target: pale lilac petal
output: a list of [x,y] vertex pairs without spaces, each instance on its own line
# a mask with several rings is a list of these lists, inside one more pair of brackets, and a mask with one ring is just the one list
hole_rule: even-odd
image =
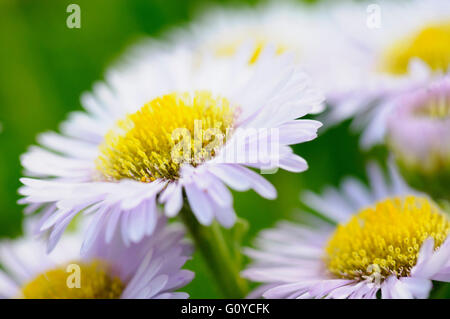
[[362,285],[366,284],[362,282],[358,282],[360,283],[355,283],[351,284],[343,285],[332,290],[327,294],[326,298],[329,299],[345,299],[349,298],[354,294],[358,292]]
[[[169,279],[164,289],[165,290],[177,290],[183,287],[188,283],[192,281],[195,276],[195,273],[191,271],[187,270],[180,270],[172,275]],[[184,262],[184,260],[182,264],[186,263]]]
[[164,293],[156,297],[156,298],[161,299],[187,299],[189,298],[189,294],[181,292],[174,292],[172,293]]
[[54,151],[56,151],[75,158],[86,159],[95,159],[98,152],[97,146],[74,139],[69,138],[53,132],[50,132],[41,134],[38,138],[39,143],[45,146]]
[[384,281],[381,288],[382,292],[382,298],[385,299],[412,299],[413,297],[412,293],[411,292],[405,284],[400,281],[393,275],[392,275]]
[[237,165],[233,168],[241,173],[241,179],[247,179],[252,188],[261,196],[268,199],[272,199],[276,198],[277,194],[276,190],[273,185],[261,176],[253,171],[247,168]]
[[219,178],[226,184],[233,189],[240,191],[244,191],[249,190],[251,186],[248,180],[243,178],[240,172],[228,166],[222,165],[217,165],[209,168],[209,171]]
[[433,276],[432,279],[437,281],[450,282],[450,266],[445,266],[445,267],[441,269],[438,273]]
[[121,215],[120,226],[120,231],[123,242],[126,246],[129,246],[130,244],[129,236],[128,231],[129,229],[128,224],[129,216],[131,212],[129,211],[123,211]]
[[225,187],[225,186],[220,180],[216,179],[213,183],[211,183],[209,188],[207,189],[209,194],[210,195],[212,200],[220,207],[225,209],[231,207],[233,203],[233,198],[231,193],[229,189]]
[[152,280],[152,281],[151,285],[143,289],[141,293],[141,298],[149,299],[152,298],[163,290],[168,281],[169,277],[166,275],[161,275]]
[[335,279],[324,279],[313,285],[309,291],[310,295],[315,297],[316,298],[322,298],[326,296],[331,292],[336,289],[340,287],[348,285],[355,282],[353,280]]
[[286,297],[294,292],[302,291],[305,292],[310,288],[311,282],[305,281],[304,282],[290,283],[286,284],[282,284],[275,287],[269,289],[263,293],[263,297],[269,299],[281,299],[286,298]]
[[141,205],[132,210],[129,215],[128,225],[129,229],[128,233],[131,242],[137,242],[141,241],[145,234],[145,227],[146,215],[149,213],[145,210],[146,204],[141,204]]
[[82,244],[81,249],[81,255],[83,255],[87,253],[87,252],[91,247],[93,245],[99,234],[99,229],[101,229],[102,225],[105,221],[105,216],[102,212],[98,212],[100,213],[95,214],[90,222],[85,234],[85,238]]
[[323,125],[320,122],[312,120],[297,120],[288,122],[280,126],[279,131],[280,140],[280,144],[288,145],[301,143],[315,139],[317,136],[317,130]]
[[434,252],[434,241],[432,238],[428,238],[422,245],[419,255],[418,261],[415,267],[411,271],[411,276],[418,278],[430,279],[441,271],[445,266],[448,262],[450,258],[450,239],[448,239]]
[[237,219],[237,217],[233,207],[225,207],[227,208],[220,207],[216,207],[215,210],[215,215],[219,223],[226,228],[231,228],[235,223]]
[[426,265],[429,261],[434,251],[434,240],[431,236],[423,242],[419,252],[419,255],[415,266],[413,267],[411,271],[411,275],[417,277],[426,278],[424,273],[423,273],[426,268]]
[[74,217],[77,213],[78,212],[72,212],[72,213],[66,216],[61,222],[54,226],[50,232],[50,234],[47,243],[47,251],[48,253],[52,251],[53,250],[63,234],[65,230]]
[[18,296],[20,292],[19,286],[12,280],[2,271],[0,269],[0,299],[3,298],[13,298]]
[[106,243],[110,243],[116,230],[122,213],[118,207],[113,207],[110,212],[109,215],[106,226],[105,233],[105,241]]
[[158,222],[158,210],[156,204],[156,202],[152,200],[150,203],[146,203],[146,207],[145,209],[147,213],[146,212],[145,228],[145,232],[147,236],[151,235],[154,232]]

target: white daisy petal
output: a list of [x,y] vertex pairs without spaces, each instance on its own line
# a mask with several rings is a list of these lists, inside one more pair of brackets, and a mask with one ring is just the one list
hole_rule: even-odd
[[306,161],[301,157],[295,154],[287,154],[280,159],[280,166],[281,168],[291,172],[302,172],[308,169],[308,165]]
[[244,191],[250,189],[251,185],[248,180],[242,178],[242,177],[239,173],[233,166],[229,165],[222,165],[220,166],[216,166],[208,168],[212,173],[218,177],[225,183],[230,187],[236,190],[240,191]]
[[119,207],[114,207],[109,214],[110,214],[109,218],[108,219],[105,231],[105,241],[106,243],[110,243],[117,228],[118,223],[120,219],[121,213],[121,211],[117,208]]
[[237,219],[237,217],[233,207],[216,207],[215,212],[215,216],[220,224],[224,226],[226,228],[231,228],[235,223]]
[[450,258],[450,240],[447,239],[437,250],[433,252],[434,248],[434,242],[432,238],[426,241],[421,249],[418,262],[415,268],[413,268],[411,272],[414,277],[423,278],[431,278],[439,272],[448,262]]
[[422,299],[426,299],[429,295],[432,288],[432,284],[431,280],[418,278],[400,278],[400,282],[402,282],[415,298]]
[[226,171],[228,172],[232,170],[236,170],[241,174],[241,178],[247,180],[251,188],[252,188],[259,194],[264,197],[269,199],[273,199],[277,197],[276,189],[268,181],[258,174],[251,170],[247,168],[240,166],[227,166]]
[[390,290],[388,294],[390,299],[412,299],[413,295],[406,285],[395,277],[396,276],[392,276],[387,279],[388,283],[386,289]]
[[[82,222],[80,229],[75,232],[65,234],[60,241],[60,245],[47,255],[45,242],[36,240],[32,235],[25,233],[24,237],[11,241],[0,241],[0,262],[5,266],[5,270],[0,272],[0,297],[5,298],[47,298],[51,296],[55,298],[92,298],[96,297],[105,298],[184,298],[186,294],[173,292],[189,283],[193,278],[193,273],[180,269],[190,257],[191,247],[184,240],[184,231],[176,224],[166,225],[166,219],[159,214],[157,222],[159,226],[150,236],[146,235],[139,241],[133,242],[128,246],[124,245],[120,233],[116,232],[110,240],[111,244],[106,245],[101,241],[95,241],[83,247],[86,251],[84,255],[80,255],[79,244],[84,237],[82,233],[86,227],[88,232],[99,228]],[[66,273],[67,264],[75,264],[91,278],[100,278],[92,286],[90,281],[84,282],[81,288],[76,290],[68,288],[65,281],[61,284],[60,280],[54,280],[53,273]],[[105,217],[100,214],[93,216],[93,224],[100,222]],[[105,237],[104,233],[100,231],[96,236]],[[113,280],[115,285],[110,285]]]
[[0,271],[0,298],[6,298],[9,296],[19,295],[17,284],[2,271]]

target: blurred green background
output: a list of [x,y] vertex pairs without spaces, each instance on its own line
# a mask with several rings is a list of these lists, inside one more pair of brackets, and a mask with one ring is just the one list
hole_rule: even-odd
[[[1,125],[0,142],[0,237],[14,237],[20,234],[23,207],[16,204],[19,197],[17,193],[21,171],[19,157],[35,140],[37,133],[49,130],[56,130],[69,111],[81,109],[79,98],[82,92],[90,89],[95,81],[101,80],[106,69],[127,47],[143,36],[158,36],[170,27],[187,23],[194,17],[197,10],[212,3],[210,1],[130,0],[49,0],[45,1],[25,0],[0,0],[0,121]],[[238,214],[250,221],[250,229],[244,243],[248,245],[259,230],[272,226],[277,220],[287,218],[300,209],[299,195],[302,189],[320,190],[327,184],[337,185],[344,175],[364,176],[364,159],[357,151],[357,137],[348,133],[348,122],[323,134],[315,141],[296,146],[295,151],[307,159],[311,168],[303,174],[294,174],[281,171],[268,177],[279,190],[279,198],[273,202],[261,198],[253,192],[235,193],[235,207]],[[196,272],[196,278],[185,290],[194,298],[213,298],[219,296],[201,259],[196,254],[186,267]],[[67,16],[66,9],[71,2],[81,6],[81,29],[69,29],[66,25]],[[230,3],[230,1],[212,1],[215,3]],[[233,2],[241,5],[242,0]]]

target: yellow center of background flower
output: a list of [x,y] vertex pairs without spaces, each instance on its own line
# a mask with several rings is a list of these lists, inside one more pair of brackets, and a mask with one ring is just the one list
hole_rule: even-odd
[[412,267],[416,264],[419,252],[423,242],[430,237],[435,239],[435,248],[440,246],[446,238],[450,230],[450,222],[446,215],[442,214],[436,206],[426,199],[411,196],[404,199],[396,198],[378,202],[376,206],[365,209],[356,215],[346,225],[339,225],[330,239],[326,248],[326,262],[328,270],[334,275],[340,278],[364,280],[369,275],[372,279],[378,275],[381,280],[393,274],[399,277],[408,275]]
[[437,119],[445,119],[450,118],[450,98],[444,95],[440,96],[436,96],[431,99],[423,106],[417,109],[418,110],[414,113],[419,116]]
[[79,276],[80,274],[79,289],[75,285],[75,280],[73,276],[77,275],[76,271],[68,270],[64,267],[53,269],[39,275],[34,279],[23,287],[21,291],[22,293],[21,297],[27,299],[119,299],[124,289],[124,285],[119,278],[109,275],[107,266],[98,260],[91,263],[73,263],[80,267]]
[[407,73],[410,61],[414,58],[418,58],[424,62],[434,71],[439,71],[443,72],[447,71],[450,64],[450,23],[443,23],[426,27],[410,38],[402,39],[393,45],[388,49],[383,57],[382,64],[382,70],[391,74],[400,75]]
[[[105,141],[100,147],[100,154],[96,162],[98,169],[107,180],[118,180],[126,178],[144,182],[149,182],[159,179],[176,180],[179,176],[179,171],[182,163],[189,163],[194,166],[214,156],[216,152],[210,147],[215,143],[225,143],[227,130],[232,128],[234,117],[233,109],[227,99],[213,96],[209,91],[198,91],[193,94],[187,93],[173,93],[156,98],[145,105],[135,113],[118,122],[115,127],[105,137]],[[222,134],[222,140],[218,141],[218,132]]]
[[[254,40],[254,49],[249,60],[249,64],[253,64],[257,62],[259,57],[261,53],[269,43],[268,39],[260,36],[250,37],[247,39],[245,37],[232,40],[228,41],[224,41],[224,42],[216,46],[215,51],[216,55],[220,57],[229,57],[234,55],[238,50],[241,45],[247,40],[252,39]],[[277,43],[275,47],[276,51],[276,54],[281,55],[287,51],[287,45],[281,43]]]

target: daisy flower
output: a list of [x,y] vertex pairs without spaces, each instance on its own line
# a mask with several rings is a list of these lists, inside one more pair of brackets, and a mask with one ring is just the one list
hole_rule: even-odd
[[81,250],[87,250],[98,236],[99,229],[106,229],[105,234],[119,230],[125,244],[138,242],[156,229],[157,202],[163,204],[165,214],[170,217],[177,215],[186,199],[198,222],[209,226],[215,219],[224,226],[231,227],[236,219],[231,192],[226,186],[239,191],[252,189],[265,198],[276,198],[276,189],[260,175],[249,167],[272,172],[279,168],[294,172],[307,170],[307,161],[294,153],[289,145],[311,140],[316,137],[320,122],[300,119],[322,104],[322,95],[311,86],[307,75],[295,67],[289,54],[277,55],[273,46],[268,45],[252,67],[248,68],[248,60],[253,53],[252,47],[244,46],[230,59],[217,59],[212,55],[198,62],[189,50],[178,49],[149,56],[136,55],[133,63],[128,62],[108,72],[106,82],[95,85],[94,92],[83,95],[82,102],[85,111],[73,113],[61,126],[61,134],[52,132],[42,134],[38,139],[41,146],[34,146],[21,158],[27,178],[22,178],[21,203],[29,205],[27,213],[40,210],[42,215],[40,232],[48,235],[48,249],[52,249],[74,216],[82,212],[93,216]]
[[284,222],[273,229],[263,231],[257,242],[259,249],[248,249],[247,253],[254,262],[243,273],[244,277],[264,284],[254,292],[253,296],[261,295],[266,298],[376,298],[381,290],[381,298],[427,298],[432,287],[432,280],[448,282],[450,278],[449,273],[450,241],[448,237],[450,229],[450,219],[433,203],[427,198],[410,192],[394,170],[390,181],[386,181],[377,166],[369,166],[370,190],[355,179],[348,179],[339,190],[329,189],[322,195],[305,194],[304,198],[305,202],[329,219],[337,223],[337,226],[321,220],[310,226]]
[[396,156],[397,161],[410,182],[419,188],[427,188],[430,193],[441,198],[448,197],[448,187],[450,183],[450,77],[446,77],[431,84],[427,87],[400,96],[395,103],[396,107],[387,119],[387,138],[388,144]]
[[55,299],[158,299],[187,298],[188,294],[175,291],[191,282],[194,273],[180,269],[188,259],[191,253],[191,246],[183,241],[184,232],[177,224],[166,225],[166,218],[160,217],[157,222],[157,228],[151,236],[145,236],[140,242],[125,246],[117,235],[113,235],[112,245],[104,245],[99,242],[88,251],[85,256],[80,256],[79,247],[82,237],[79,231],[66,234],[58,247],[47,255],[44,241],[39,241],[32,235],[29,222],[24,237],[14,240],[5,240],[0,243],[0,263],[5,267],[0,272],[0,298]]
[[353,117],[353,128],[363,132],[361,139],[361,147],[368,148],[383,141],[386,125],[384,121],[392,108],[392,97],[423,85],[449,72],[450,60],[450,3],[445,0],[416,1],[395,2],[383,1],[376,4],[366,3],[337,6],[330,10],[330,22],[341,34],[331,43],[332,51],[317,55],[318,60],[310,62],[316,66],[314,76],[323,88],[330,106],[330,112],[325,119],[330,125]]
[[[308,72],[307,56],[312,53],[313,49],[322,45],[323,35],[322,25],[316,11],[311,8],[292,1],[280,2],[270,1],[254,7],[241,6],[237,7],[215,7],[206,9],[188,28],[170,33],[170,38],[192,48],[200,61],[204,55],[213,54],[216,58],[227,59],[236,55],[242,46],[249,46],[251,51],[247,61],[250,67],[256,63],[265,47],[270,44],[274,47],[277,55],[289,52],[294,56],[294,61]],[[324,108],[324,104],[318,104],[311,113],[320,113]]]

